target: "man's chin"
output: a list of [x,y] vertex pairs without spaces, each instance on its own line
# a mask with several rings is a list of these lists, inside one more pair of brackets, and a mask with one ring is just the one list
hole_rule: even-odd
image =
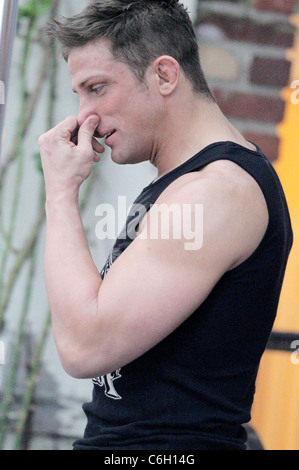
[[140,162],[138,160],[137,162],[134,158],[122,155],[123,154],[118,154],[112,150],[111,153],[111,158],[114,163],[118,165],[134,165],[138,163]]
[[[111,152],[111,159],[115,164],[122,165],[135,165],[143,163],[147,161],[150,161],[150,158],[146,158],[143,156],[147,154],[145,151],[140,150],[140,154],[139,152],[130,151],[130,148],[126,153],[126,149],[121,150],[115,146],[111,147],[110,146]],[[139,156],[142,155],[143,157]]]
[[127,163],[126,159],[121,157],[122,156],[118,155],[112,151],[111,154],[111,159],[113,162],[114,163],[118,165],[126,165]]

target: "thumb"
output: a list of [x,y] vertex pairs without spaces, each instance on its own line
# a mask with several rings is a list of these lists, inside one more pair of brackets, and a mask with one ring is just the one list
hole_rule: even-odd
[[80,128],[78,134],[78,148],[85,149],[89,147],[93,150],[93,145],[92,147],[93,139],[94,135],[97,127],[98,127],[100,120],[100,118],[95,115],[93,115],[86,119]]

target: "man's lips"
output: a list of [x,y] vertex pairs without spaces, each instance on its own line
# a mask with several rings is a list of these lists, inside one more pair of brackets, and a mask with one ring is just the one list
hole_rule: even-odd
[[106,136],[105,138],[105,142],[108,146],[109,145],[109,141],[110,143],[113,137],[116,132],[116,130],[114,130],[104,135]]
[[108,138],[116,132],[116,130],[114,129],[110,130],[109,130],[105,132],[99,132],[97,129],[94,135],[94,137],[102,139],[104,138],[106,139]]

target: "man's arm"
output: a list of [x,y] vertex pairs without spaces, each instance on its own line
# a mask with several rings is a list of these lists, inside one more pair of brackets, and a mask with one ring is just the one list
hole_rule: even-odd
[[[255,182],[242,170],[229,163],[228,171],[222,167],[214,163],[215,172],[208,167],[199,174],[186,175],[175,182],[164,192],[148,215],[137,238],[115,262],[103,282],[92,260],[84,232],[79,212],[76,191],[72,190],[71,178],[66,178],[68,191],[48,191],[47,216],[48,224],[45,268],[47,289],[52,313],[54,333],[62,364],[70,375],[80,378],[90,378],[107,374],[124,366],[155,346],[187,319],[206,298],[223,274],[248,257],[260,243],[267,226],[267,209],[262,193]],[[196,250],[186,250],[186,243],[190,242],[183,233],[181,239],[163,239],[157,217],[152,217],[160,204],[170,207],[175,204],[181,207],[185,204],[193,208],[192,216],[197,218],[196,205],[201,203],[204,209],[203,230],[203,246]],[[181,221],[176,219],[171,225],[175,233],[181,228],[174,225]],[[150,237],[150,228],[160,237]],[[228,176],[232,170],[237,173],[232,177]],[[47,160],[45,149],[42,160]],[[92,160],[91,150],[88,160]]]
[[70,337],[70,332],[77,329],[79,334],[84,320],[80,315],[89,310],[89,303],[93,300],[101,285],[101,277],[92,259],[81,218],[79,208],[79,190],[81,185],[89,176],[94,162],[100,160],[95,152],[102,153],[104,149],[93,137],[95,128],[98,123],[98,118],[90,119],[84,123],[77,136],[78,125],[76,116],[71,116],[55,128],[39,138],[39,142],[44,172],[46,191],[46,206],[47,228],[45,262],[45,280],[52,317],[53,328],[58,350],[62,357],[72,354],[76,345]]

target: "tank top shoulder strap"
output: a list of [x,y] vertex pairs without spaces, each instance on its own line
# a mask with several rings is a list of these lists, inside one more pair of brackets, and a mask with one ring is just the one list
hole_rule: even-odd
[[[290,227],[290,218],[283,190],[277,175],[272,165],[259,148],[255,151],[246,148],[232,142],[218,142],[208,146],[193,157],[172,171],[146,187],[138,197],[132,206],[127,218],[126,225],[117,240],[104,270],[106,271],[118,256],[123,252],[136,236],[136,229],[146,214],[154,204],[167,187],[180,177],[186,174],[199,171],[210,163],[221,160],[229,160],[237,164],[252,176],[256,180],[264,195],[268,208],[270,217],[269,226],[269,230],[278,228],[279,222],[283,220],[285,227]],[[277,202],[279,198],[279,205]]]
[[261,150],[257,147],[257,151],[253,151],[232,142],[216,142],[206,147],[201,151],[190,159],[172,171],[151,184],[145,188],[139,198],[144,203],[148,200],[150,200],[152,205],[155,201],[168,186],[180,177],[186,174],[202,170],[207,165],[216,161],[223,160],[231,160],[240,166],[254,176],[256,170],[256,166],[263,168],[270,163],[263,154]]
[[289,216],[284,193],[280,181],[274,168],[271,163],[255,143],[256,151],[250,149],[233,142],[228,141],[226,142],[217,142],[210,145],[205,148],[193,157],[169,173],[145,188],[136,202],[143,204],[148,209],[159,197],[167,187],[177,179],[183,175],[201,170],[209,164],[221,160],[228,160],[233,162],[238,165],[253,177],[261,189],[266,200],[270,216],[270,224],[275,221],[275,215],[277,208],[277,198],[280,198],[280,206],[285,212],[284,216],[285,220],[289,222]]

